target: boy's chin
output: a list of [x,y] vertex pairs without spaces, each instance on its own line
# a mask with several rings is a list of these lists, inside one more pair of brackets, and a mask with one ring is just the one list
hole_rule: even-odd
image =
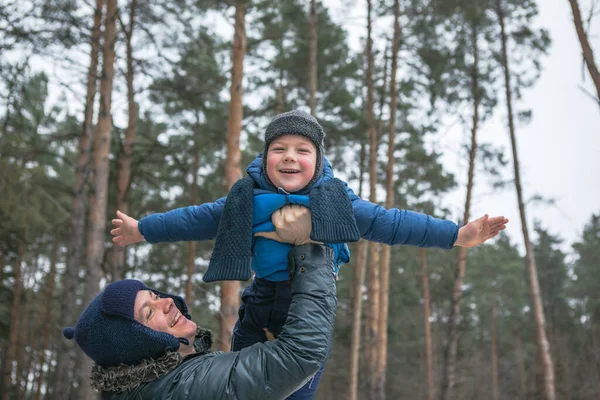
[[280,187],[289,193],[294,193],[299,191],[305,187],[307,185],[305,184],[301,186],[299,185],[301,184],[281,184]]
[[281,188],[287,192],[290,193],[294,193],[301,189],[294,186],[283,186],[282,184]]

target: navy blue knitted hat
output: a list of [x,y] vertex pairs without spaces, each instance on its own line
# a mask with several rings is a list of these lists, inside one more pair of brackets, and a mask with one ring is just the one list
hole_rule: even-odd
[[263,154],[263,170],[270,183],[272,183],[266,173],[266,164],[268,149],[273,140],[283,135],[290,134],[301,135],[312,141],[317,150],[316,159],[315,174],[306,187],[310,187],[320,176],[323,170],[324,144],[323,146],[324,133],[323,129],[316,119],[311,115],[305,112],[298,110],[295,110],[280,114],[274,117],[267,127],[265,133],[265,142]]
[[135,365],[146,359],[162,357],[168,351],[178,351],[181,342],[189,344],[186,338],[177,338],[170,334],[153,330],[136,321],[134,317],[134,308],[136,295],[141,290],[150,290],[162,297],[168,297],[173,299],[176,306],[185,317],[190,319],[187,306],[183,298],[163,293],[145,286],[141,281],[129,279],[115,282],[110,284],[88,305],[79,318],[75,328],[67,327],[63,329],[63,335],[69,339],[74,339],[83,351],[97,364],[104,367],[115,366],[120,364]]

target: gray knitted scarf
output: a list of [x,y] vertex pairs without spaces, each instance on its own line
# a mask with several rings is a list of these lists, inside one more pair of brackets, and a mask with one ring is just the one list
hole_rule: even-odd
[[[237,280],[244,281],[250,279],[251,275],[253,197],[254,181],[250,176],[236,181],[227,197],[217,231],[216,241],[207,272],[203,277],[204,282],[210,282],[228,280]],[[309,194],[309,203],[311,211],[312,225],[311,240],[327,243],[341,243],[359,241],[360,233],[355,220],[351,201],[347,193],[345,183],[336,178],[334,178],[311,190]]]

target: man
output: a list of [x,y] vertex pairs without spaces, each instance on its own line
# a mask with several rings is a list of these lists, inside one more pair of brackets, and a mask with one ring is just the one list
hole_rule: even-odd
[[210,399],[284,399],[299,388],[324,365],[331,344],[336,308],[333,253],[330,248],[309,242],[311,223],[309,210],[298,206],[288,206],[273,219],[280,241],[298,245],[290,251],[288,260],[292,294],[292,300],[285,326],[276,340],[256,344],[235,353],[210,352],[213,337],[209,331],[196,327],[187,314],[187,306],[182,298],[148,288],[139,281],[131,280],[118,281],[107,286],[83,312],[75,328],[65,328],[64,335],[70,339],[74,338],[82,349],[95,363],[92,374],[92,385],[108,399],[155,399],[167,397],[171,399],[203,398]]

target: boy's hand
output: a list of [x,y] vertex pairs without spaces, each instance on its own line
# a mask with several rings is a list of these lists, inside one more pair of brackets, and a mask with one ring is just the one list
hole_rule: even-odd
[[459,229],[457,240],[454,245],[464,247],[474,247],[498,235],[499,232],[505,229],[509,220],[502,216],[489,218],[487,214],[482,217],[467,224]]
[[124,246],[136,243],[145,240],[143,236],[139,231],[138,226],[138,220],[135,219],[117,210],[116,214],[117,218],[112,220],[112,224],[117,227],[109,232],[114,236],[112,242],[120,246]]
[[286,205],[272,214],[272,221],[276,230],[275,232],[258,232],[253,235],[258,236],[285,243],[289,243],[297,246],[309,243],[317,243],[310,240],[310,235],[312,230],[311,219],[311,214],[308,208],[298,205]]

